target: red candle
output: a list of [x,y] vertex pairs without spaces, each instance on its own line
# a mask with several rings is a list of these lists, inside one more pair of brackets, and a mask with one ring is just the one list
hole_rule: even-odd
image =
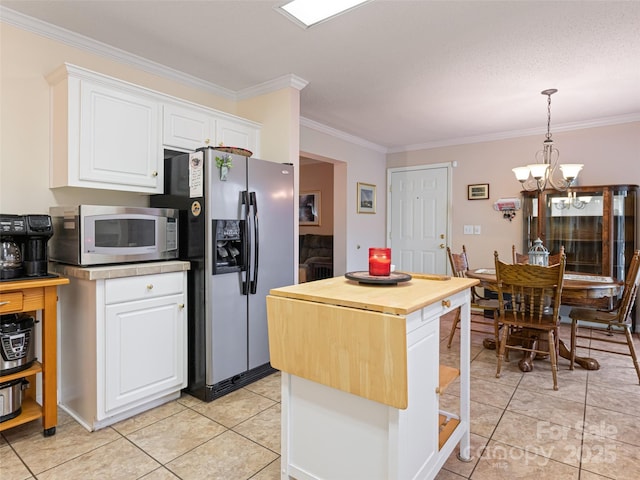
[[369,276],[390,276],[391,258],[391,248],[369,248]]

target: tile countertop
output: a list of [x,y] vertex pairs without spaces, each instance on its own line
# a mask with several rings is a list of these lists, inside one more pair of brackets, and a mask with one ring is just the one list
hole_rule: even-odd
[[75,266],[51,262],[49,264],[49,272],[68,277],[72,277],[87,280],[93,280],[108,279],[174,272],[190,270],[190,263],[186,261],[161,261],[159,262],[139,263],[86,267]]

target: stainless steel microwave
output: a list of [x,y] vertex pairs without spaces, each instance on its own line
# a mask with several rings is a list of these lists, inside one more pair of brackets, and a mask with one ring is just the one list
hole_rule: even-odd
[[68,207],[59,206],[50,208],[54,234],[49,243],[49,258],[53,261],[82,266],[165,260],[178,258],[178,209],[85,205]]

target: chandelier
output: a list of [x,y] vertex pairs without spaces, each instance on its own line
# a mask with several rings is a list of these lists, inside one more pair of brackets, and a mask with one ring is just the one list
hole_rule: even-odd
[[548,97],[547,108],[547,129],[546,138],[543,143],[543,148],[535,154],[536,163],[512,169],[518,181],[520,181],[524,190],[529,191],[541,191],[549,187],[558,190],[563,191],[569,188],[577,177],[584,164],[566,164],[558,165],[559,150],[555,148],[550,131],[551,107],[551,95],[557,92],[557,89],[547,89],[540,93]]

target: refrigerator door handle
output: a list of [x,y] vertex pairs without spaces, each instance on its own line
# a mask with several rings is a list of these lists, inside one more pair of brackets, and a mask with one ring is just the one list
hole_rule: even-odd
[[253,244],[254,246],[253,277],[251,281],[250,294],[256,294],[257,290],[259,259],[259,236],[258,213],[257,198],[255,192],[250,192],[249,196],[250,204],[253,208]]
[[243,214],[245,218],[243,237],[244,235],[243,248],[243,255],[246,260],[245,267],[244,277],[242,281],[242,295],[249,295],[250,286],[251,254],[251,242],[249,234],[248,236],[249,230],[248,221],[250,205],[248,191],[241,191],[241,201],[244,208]]

